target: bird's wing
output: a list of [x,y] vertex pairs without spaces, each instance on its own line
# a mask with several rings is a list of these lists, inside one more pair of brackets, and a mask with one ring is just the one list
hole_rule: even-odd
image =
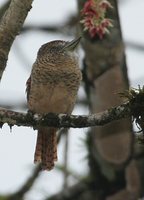
[[27,100],[29,100],[29,96],[31,87],[31,76],[30,76],[27,81],[26,84],[26,88]]

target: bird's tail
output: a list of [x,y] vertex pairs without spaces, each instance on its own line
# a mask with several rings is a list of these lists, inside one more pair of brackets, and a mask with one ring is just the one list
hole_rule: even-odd
[[41,163],[41,166],[42,170],[50,170],[54,167],[54,163],[57,159],[57,146],[56,129],[54,128],[40,128],[38,131],[37,141],[35,153],[34,160],[35,163]]

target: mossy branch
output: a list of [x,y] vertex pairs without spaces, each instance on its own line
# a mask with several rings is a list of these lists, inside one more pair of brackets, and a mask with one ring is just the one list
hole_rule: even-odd
[[49,113],[44,115],[34,114],[30,112],[26,113],[22,113],[0,108],[0,120],[1,126],[5,123],[6,123],[11,126],[15,125],[20,126],[34,127],[36,130],[36,127],[40,126],[44,126],[59,127],[57,128],[63,127],[67,128],[65,127],[81,128],[95,126],[101,126],[109,123],[113,121],[113,120],[117,120],[131,116],[131,110],[129,107],[129,103],[125,103],[117,107],[112,108],[103,112],[97,114],[85,115],[73,115],[61,114]]
[[5,123],[6,123],[11,126],[15,125],[19,126],[23,126],[32,127],[35,129],[40,126],[54,127],[61,128],[61,127],[68,128],[70,127],[75,128],[82,128],[96,126],[102,126],[107,124],[115,120],[119,120],[125,118],[132,117],[140,127],[141,128],[143,129],[144,119],[144,89],[138,88],[140,89],[132,89],[122,94],[122,95],[129,100],[125,103],[121,104],[120,106],[114,107],[111,108],[102,112],[96,114],[84,115],[72,115],[62,114],[50,113],[42,115],[30,112],[26,113],[22,113],[9,110],[2,108],[0,108],[0,122],[1,126]]

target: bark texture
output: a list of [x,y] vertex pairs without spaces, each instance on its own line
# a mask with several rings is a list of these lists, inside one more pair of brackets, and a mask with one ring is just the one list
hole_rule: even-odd
[[32,5],[33,0],[22,0],[24,1],[18,0],[11,0],[11,2],[8,8],[2,18],[0,24],[0,81],[3,73],[3,72],[5,69],[8,57],[9,52],[13,42],[16,36],[17,35],[19,34],[23,24],[27,16],[28,12],[31,8],[31,3]]
[[[89,158],[90,174],[95,180],[97,187],[100,180],[106,183],[100,188],[102,189],[105,197],[104,199],[110,200],[116,200],[131,199],[132,196],[136,200],[140,193],[140,175],[136,163],[130,159],[133,155],[134,147],[134,136],[132,133],[132,129],[131,120],[127,118],[122,120],[116,121],[101,127],[97,127],[93,128],[88,136],[89,152]],[[110,107],[120,105],[123,101],[117,94],[129,88],[127,73],[127,70],[125,62],[124,47],[122,38],[119,18],[117,4],[117,0],[110,0],[113,7],[113,9],[109,11],[108,15],[113,21],[114,28],[111,29],[110,34],[105,36],[102,40],[98,39],[91,39],[87,33],[85,33],[82,43],[85,52],[84,65],[84,75],[87,95],[89,100],[90,109],[92,113],[101,112]],[[79,0],[79,9],[80,11],[85,2],[84,0]],[[137,187],[133,186],[135,181],[137,183]],[[133,175],[133,179],[129,178]]]

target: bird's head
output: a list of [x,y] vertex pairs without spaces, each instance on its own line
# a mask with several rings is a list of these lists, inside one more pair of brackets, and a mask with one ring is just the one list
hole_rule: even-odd
[[38,60],[39,58],[44,59],[46,59],[51,62],[58,60],[59,61],[65,59],[70,59],[68,60],[76,59],[76,54],[75,50],[79,43],[81,39],[81,37],[78,38],[73,40],[69,42],[67,41],[57,40],[49,42],[41,46],[41,47],[38,52]]

